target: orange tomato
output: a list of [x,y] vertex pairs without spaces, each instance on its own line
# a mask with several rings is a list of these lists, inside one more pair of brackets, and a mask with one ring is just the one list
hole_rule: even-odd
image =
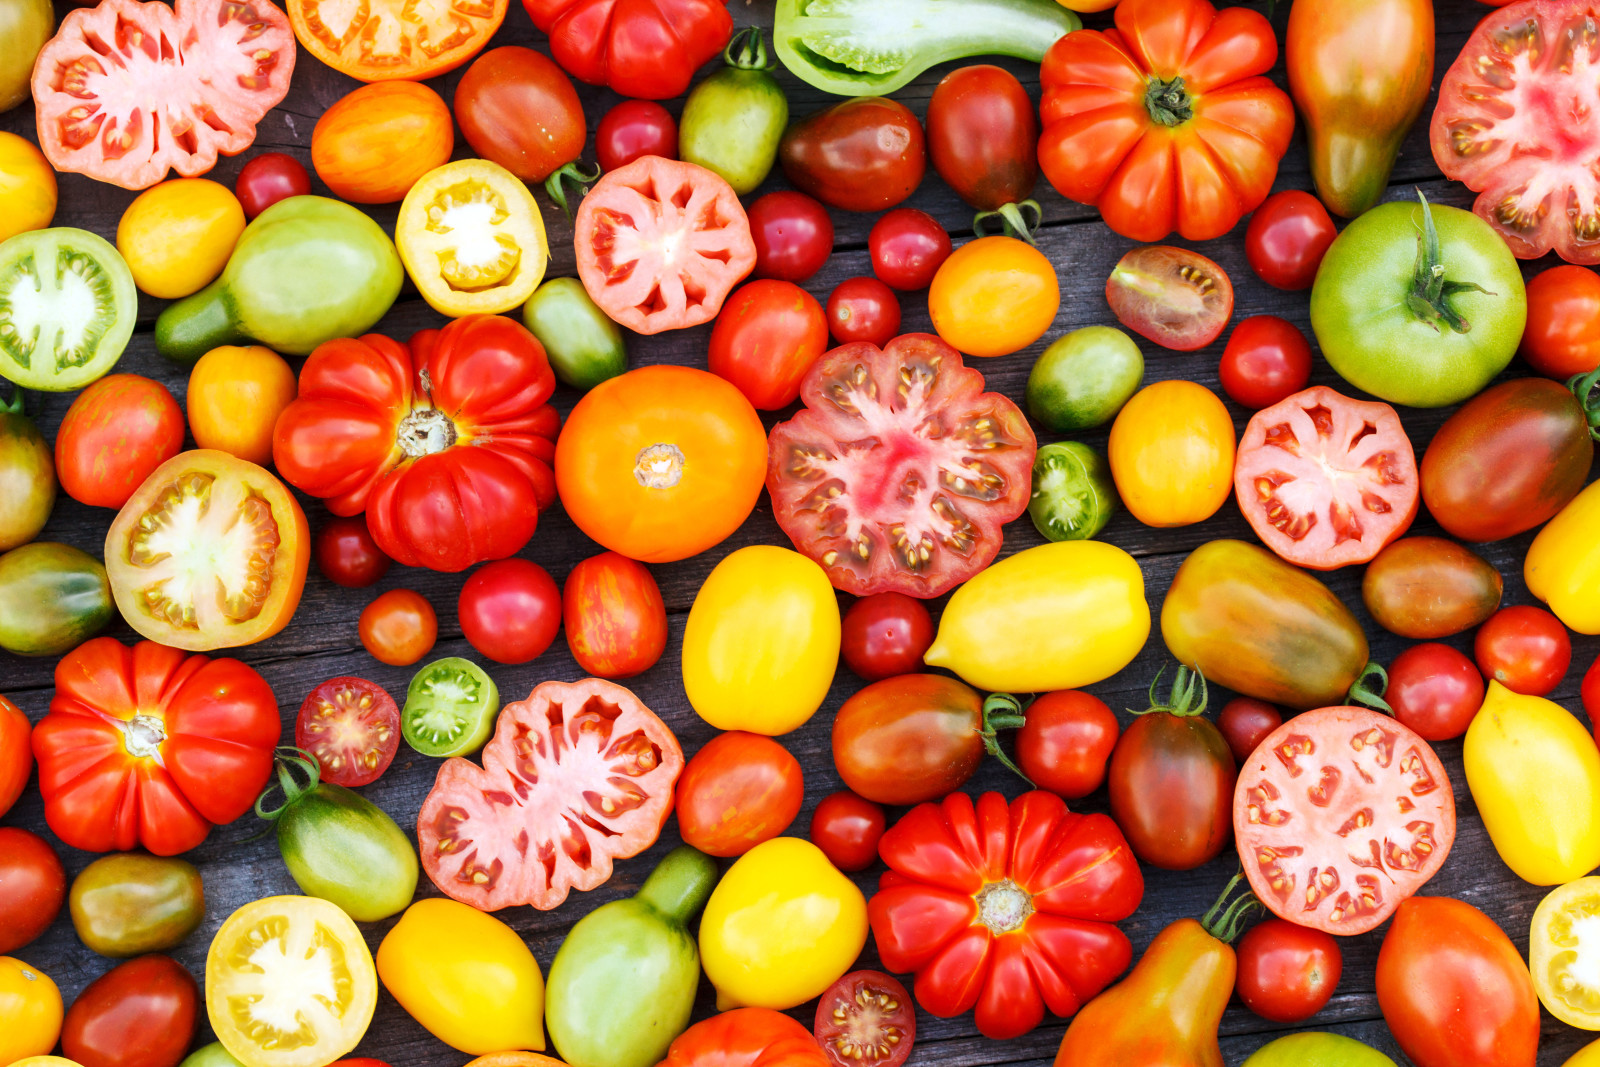
[[382,594],[369,603],[359,617],[358,630],[363,646],[376,659],[391,666],[407,666],[415,663],[432,649],[437,637],[437,618],[432,605],[421,595],[409,589],[395,589]]
[[318,120],[312,134],[312,161],[317,174],[339,198],[362,205],[398,202],[424,174],[448,162],[453,149],[454,129],[451,111],[439,95],[429,87],[409,81],[389,81],[362,86],[333,104]]
[[643,564],[610,551],[581,561],[569,575],[563,588],[563,625],[574,659],[585,672],[608,680],[634,676],[654,665],[663,653],[669,633],[664,601],[653,576]]
[[1047,258],[1033,246],[1010,236],[988,236],[966,243],[947,258],[935,273],[928,295],[930,317],[939,336],[962,353],[981,357],[1000,356],[1023,349],[1043,336],[1053,322],[1060,305],[1060,285],[1055,271]]
[[1107,453],[1116,490],[1131,514],[1144,524],[1156,527],[1176,527],[1200,522],[1214,514],[1231,495],[1236,442],[1232,420],[1220,399],[1206,387],[1190,381],[1171,380],[1154,383],[1135,394],[1117,415],[1110,434]]
[[297,395],[296,374],[278,354],[262,346],[221,346],[203,355],[192,369],[186,396],[187,418],[196,443],[202,448],[216,449],[263,466],[272,460],[272,434],[278,416]]
[[27,716],[9,700],[0,695],[0,816],[4,816],[15,803],[26,785],[33,763],[30,744],[31,724]]
[[517,1051],[493,1053],[476,1058],[468,1063],[465,1067],[565,1067],[560,1061],[537,1053]]
[[287,0],[287,10],[297,41],[326,65],[367,83],[402,79],[419,80],[450,71],[475,56],[499,28],[507,12],[508,0],[489,0],[435,7],[418,5],[412,0],[369,0],[360,4],[347,4],[337,0]]

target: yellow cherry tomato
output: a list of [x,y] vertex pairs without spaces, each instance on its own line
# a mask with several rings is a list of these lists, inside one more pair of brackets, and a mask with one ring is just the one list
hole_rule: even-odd
[[58,193],[55,173],[40,150],[31,142],[20,136],[7,132],[0,132],[0,243],[19,233],[48,227],[56,210]]
[[1525,581],[1530,592],[1548,604],[1551,610],[1568,628],[1583,634],[1600,634],[1600,481],[1591,484],[1561,510],[1536,536],[1526,555],[1524,566]]
[[1149,634],[1151,622],[1142,573],[1136,561],[1122,549],[1101,541],[1062,541],[1029,548],[989,566],[955,591],[941,616],[936,639],[923,658],[927,664],[950,669],[973,685],[989,691],[1038,692],[1077,688],[1103,680],[1125,667],[1141,650]]
[[1013,237],[995,236],[978,238],[960,247],[939,266],[929,289],[929,312],[936,331],[945,341],[966,355],[984,357],[1004,355],[1024,348],[1041,338],[1055,319],[1060,303],[1059,279],[1048,259],[1034,247]]
[[187,418],[198,447],[205,449],[215,449],[263,466],[271,464],[273,428],[279,415],[297,395],[297,380],[294,371],[280,355],[262,346],[223,346],[205,353],[192,368],[186,395]]
[[689,702],[703,719],[720,730],[742,730],[769,735],[785,734],[803,725],[821,705],[833,680],[839,652],[841,625],[836,595],[821,566],[795,551],[759,544],[740,549],[725,557],[711,572],[697,594],[687,620],[681,660],[683,680]]
[[808,840],[781,836],[755,846],[734,863],[713,892],[700,922],[699,945],[704,971],[717,990],[718,1010],[748,1006],[785,1010],[815,998],[852,967],[865,944],[869,926],[863,893]]
[[180,178],[163,182],[142,192],[125,211],[118,226],[116,244],[128,266],[139,289],[155,297],[175,299],[190,295],[216,279],[227,263],[246,225],[243,209],[233,192],[219,183],[204,178]]
[[1562,1067],[1600,1067],[1600,1041],[1596,1041],[1587,1045],[1565,1061]]
[[54,1047],[60,1035],[63,1016],[62,998],[54,981],[41,971],[13,957],[0,956],[0,1019],[5,1022],[0,1028],[0,1064],[10,1064],[15,1060],[47,1055]]
[[[1532,919],[1529,942],[1529,966],[1538,997],[1553,1016],[1576,1028],[1600,1031],[1600,936],[1600,877],[1589,876],[1565,884],[1550,892],[1537,908]],[[1593,1062],[1600,1063],[1599,1054]]]
[[1118,413],[1110,434],[1108,453],[1113,480],[1124,504],[1137,520],[1152,527],[1173,527],[1195,524],[1212,516],[1232,494],[1236,441],[1232,420],[1221,400],[1207,388],[1191,381],[1173,380],[1154,383],[1137,392]]
[[411,905],[381,943],[377,955],[377,971],[384,985],[404,1009],[436,1037],[460,1051],[477,1056],[508,1050],[543,1050],[546,1044],[543,1026],[544,982],[538,963],[520,936],[502,921],[450,898],[427,898]]

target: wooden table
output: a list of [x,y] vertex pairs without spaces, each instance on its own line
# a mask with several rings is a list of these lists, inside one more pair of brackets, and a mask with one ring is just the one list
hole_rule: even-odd
[[[461,636],[454,605],[464,576],[396,567],[373,590],[341,590],[312,570],[297,616],[278,637],[233,653],[260,670],[278,694],[287,735],[304,695],[322,679],[347,673],[372,679],[402,698],[412,670],[381,665],[363,651],[355,631],[359,610],[380,591],[404,585],[428,595],[439,612],[440,640],[433,654],[477,657]],[[1101,294],[1111,266],[1133,243],[1109,231],[1090,208],[1066,201],[1041,180],[1036,191],[1047,223],[1038,241],[1060,272],[1062,312],[1045,341],[1085,325],[1115,323]],[[1459,897],[1487,911],[1525,951],[1530,917],[1545,890],[1520,882],[1494,854],[1466,787],[1459,741],[1437,745],[1455,789],[1460,818],[1454,853],[1424,892]],[[654,568],[671,616],[671,640],[661,662],[629,684],[676,731],[687,753],[695,751],[715,733],[687,705],[677,668],[685,613],[708,570],[730,550],[751,543],[787,544],[764,497],[749,520],[724,544],[695,558]],[[202,869],[207,896],[206,922],[173,953],[200,979],[211,934],[235,908],[262,895],[297,892],[270,840],[248,819],[219,829],[187,857]],[[358,84],[301,51],[287,100],[262,121],[254,148],[220,164],[210,176],[231,186],[243,161],[261,150],[287,150],[310,168],[309,141],[317,116]],[[920,1013],[914,1065],[1050,1064],[1065,1024],[1053,1019],[1021,1039],[998,1043],[977,1035],[970,1014],[945,1021]],[[1253,536],[1232,501],[1205,523],[1173,530],[1148,529],[1121,512],[1101,536],[1138,557],[1155,610],[1184,554],[1213,538]],[[645,855],[619,863],[611,881],[547,914],[521,906],[499,914],[525,938],[546,969],[570,925],[599,904],[631,893],[679,837],[673,821]],[[1382,930],[1344,940],[1344,975],[1334,999],[1306,1028],[1345,1032],[1402,1059],[1381,1018],[1372,988]],[[1147,869],[1144,905],[1124,926],[1138,954],[1169,921],[1203,913],[1237,865],[1231,850],[1201,869],[1180,873]],[[385,993],[358,1052],[400,1067],[455,1067],[468,1059],[434,1039]],[[827,702],[806,726],[783,739],[806,769],[806,803],[790,833],[803,835],[818,799],[842,786],[830,759],[829,734],[834,711],[862,683],[841,666]],[[1259,281],[1245,263],[1241,228],[1199,248],[1225,267],[1236,286],[1236,318],[1270,312],[1290,319],[1309,334],[1307,294],[1277,292]],[[55,978],[68,1002],[112,964],[79,944],[65,912],[44,936],[17,954]],[[110,238],[133,193],[76,175],[62,175],[56,225],[84,227]],[[1419,185],[1433,202],[1469,207],[1474,194],[1441,178],[1427,146],[1431,101],[1400,155],[1389,197],[1410,197]],[[364,793],[411,831],[438,764],[403,747],[391,770]],[[865,237],[876,216],[834,211],[836,254],[806,287],[823,301],[839,280],[870,273]],[[599,550],[556,507],[523,552],[561,581],[576,563]],[[139,326],[118,368],[161,380],[182,402],[187,371],[156,355],[151,329],[162,302],[142,297]],[[50,702],[54,661],[0,655],[0,688],[37,721]],[[41,539],[67,542],[99,556],[112,513],[61,496]],[[1221,341],[1195,353],[1175,353],[1145,343],[1146,381],[1191,378],[1217,391]],[[629,339],[632,364],[675,363],[704,367],[709,327]],[[562,639],[534,663],[492,670],[505,700],[519,699],[540,681],[581,677]],[[1157,632],[1130,668],[1093,690],[1115,708],[1142,707],[1149,679],[1168,657]],[[1438,0],[1437,82],[1487,8],[1469,0]],[[1262,1019],[1235,1003],[1222,1022],[1222,1047],[1230,1065],[1289,1028]],[[931,212],[961,241],[970,231],[971,213],[931,171],[908,204]],[[1363,618],[1376,660],[1388,663],[1407,644],[1374,625],[1361,608],[1359,567],[1329,575],[1329,585]],[[1529,534],[1482,548],[1506,578],[1505,604],[1534,603],[1520,577]],[[1042,341],[1022,353],[975,363],[995,388],[1018,400]],[[397,338],[443,322],[408,286],[378,329]],[[1539,1064],[1558,1065],[1591,1038],[1545,1015]],[[545,203],[552,248],[551,276],[575,274],[570,224]],[[1572,671],[1553,697],[1575,711],[1580,673],[1600,652],[1600,639],[1578,638]],[[515,3],[493,44],[546,45],[519,4]],[[1298,132],[1276,180],[1278,188],[1309,188],[1304,139]],[[794,117],[835,102],[778,68]],[[1402,410],[1419,456],[1447,411]],[[36,785],[4,820],[48,835]],[[953,64],[933,70],[896,95],[921,116],[934,84]],[[1018,793],[1018,779],[988,760],[968,787]],[[771,26],[772,0],[734,0],[735,23]],[[609,91],[579,86],[591,130],[618,97]],[[924,293],[903,297],[904,330],[931,330]],[[52,441],[71,396],[47,395],[38,424]],[[1005,553],[1041,542],[1025,515],[1006,528]],[[0,117],[0,128],[34,137],[33,109],[24,105]],[[1004,60],[1038,99],[1038,69]],[[1312,380],[1350,391],[1319,358]],[[69,876],[94,857],[61,847]],[[314,528],[329,517],[320,503],[301,497]],[[363,928],[374,951],[393,920]],[[449,100],[461,70],[430,83]],[[712,1012],[709,983],[702,982],[697,1019]],[[392,234],[396,205],[371,211]],[[563,387],[554,400],[565,415],[578,395]],[[1424,511],[1411,532],[1440,533]],[[107,631],[127,642],[135,637],[120,620]],[[876,869],[855,879],[868,894],[876,885]],[[1273,18],[1281,38],[1289,6],[1285,1]],[[1080,806],[1104,811],[1103,790]],[[1228,404],[1240,431],[1250,412]],[[760,192],[785,185],[777,169]],[[810,1026],[814,1005],[792,1013]],[[860,965],[878,965],[870,944]],[[1084,438],[1103,450],[1104,431]],[[418,895],[438,893],[424,876]],[[212,1039],[202,1019],[200,1043]],[[471,154],[458,138],[457,158]],[[1213,708],[1227,695],[1213,690]]]

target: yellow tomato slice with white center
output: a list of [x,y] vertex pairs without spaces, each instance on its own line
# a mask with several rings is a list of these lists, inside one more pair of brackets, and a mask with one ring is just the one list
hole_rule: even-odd
[[1530,969],[1539,998],[1552,1015],[1571,1026],[1588,1030],[1600,1030],[1600,877],[1587,876],[1558,887],[1546,896],[1534,913],[1529,940]]

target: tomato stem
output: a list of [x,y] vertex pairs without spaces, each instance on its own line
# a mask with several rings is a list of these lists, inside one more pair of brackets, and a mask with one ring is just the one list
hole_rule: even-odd
[[21,386],[12,383],[11,392],[11,397],[9,401],[0,402],[0,414],[20,415],[24,413],[23,407],[24,401],[24,391]]
[[750,26],[735,34],[723,51],[723,57],[727,66],[740,70],[768,70],[774,65],[768,54],[761,28],[757,26]]
[[[1180,663],[1166,701],[1162,702],[1156,694],[1166,668],[1164,663],[1151,684],[1148,693],[1149,706],[1144,710],[1126,709],[1130,714],[1139,715],[1155,713],[1164,713],[1179,717],[1190,717],[1203,715],[1208,702],[1208,690],[1205,678],[1197,666],[1192,669]],[[1195,703],[1197,687],[1199,700]]]
[[[1000,227],[997,235],[1009,235],[1036,246],[1035,235],[1042,224],[1042,209],[1036,200],[1030,199],[1018,202],[1008,203],[995,210],[979,212],[973,219],[973,232],[975,237],[980,238],[992,235],[985,233],[989,220],[998,219]],[[1033,213],[1033,219],[1030,224],[1025,212]]]
[[596,164],[592,174],[585,172],[578,162],[575,160],[566,164],[551,174],[544,182],[544,187],[551,200],[562,210],[570,221],[573,217],[573,211],[569,201],[569,193],[564,183],[571,180],[578,199],[586,194],[590,185],[601,177],[601,168]]
[[[1388,685],[1388,674],[1379,663],[1369,661],[1347,691],[1347,701],[1352,704],[1366,706],[1393,715],[1393,708],[1383,697]],[[1376,678],[1376,686],[1370,680]]]
[[1600,366],[1585,374],[1574,375],[1566,382],[1567,386],[1575,395],[1585,416],[1591,437],[1600,442]]
[[1008,769],[1023,779],[1032,788],[1038,788],[1004,751],[999,742],[997,731],[1004,729],[1019,729],[1026,721],[1023,712],[1026,705],[1015,696],[1004,693],[993,693],[984,701],[982,712],[982,725],[978,733],[987,751]]
[[[281,788],[284,795],[284,804],[269,810],[264,805],[275,787],[270,782],[255,803],[254,810],[259,817],[272,822],[280,817],[302,797],[316,789],[319,783],[320,767],[316,756],[308,751],[292,746],[280,746],[277,750],[276,771],[278,779],[277,788]],[[307,781],[304,786],[299,785],[293,773],[297,770],[306,775]]]
[[1193,118],[1193,100],[1187,89],[1181,76],[1174,76],[1171,80],[1153,76],[1148,83],[1144,104],[1152,120],[1161,126],[1175,127]]
[[1430,204],[1419,188],[1417,194],[1423,213],[1423,225],[1418,237],[1418,251],[1411,288],[1405,295],[1405,304],[1414,316],[1437,332],[1441,332],[1441,325],[1456,333],[1468,333],[1471,328],[1471,323],[1453,307],[1450,298],[1461,292],[1474,291],[1492,296],[1497,295],[1474,283],[1446,280],[1446,266],[1441,261],[1441,246]]
[[1251,913],[1263,906],[1248,887],[1243,895],[1234,899],[1231,903],[1226,903],[1244,877],[1241,871],[1232,877],[1208,912],[1200,919],[1200,923],[1207,933],[1225,943],[1231,943],[1242,931],[1244,922]]

